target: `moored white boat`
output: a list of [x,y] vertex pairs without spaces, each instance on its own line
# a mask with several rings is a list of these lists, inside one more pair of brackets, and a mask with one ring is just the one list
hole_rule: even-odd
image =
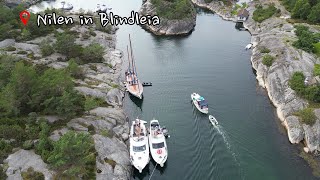
[[192,98],[193,103],[199,111],[205,114],[209,113],[208,112],[208,104],[207,102],[203,97],[196,93],[192,93],[191,96],[191,100]]
[[168,152],[167,148],[166,139],[164,133],[163,133],[159,123],[159,121],[154,119],[150,121],[150,127],[149,142],[150,152],[152,157],[154,161],[162,167],[163,167],[166,161],[168,156]]
[[253,45],[254,44],[250,43],[244,48],[247,50],[251,49]]
[[149,148],[147,132],[145,124],[148,122],[138,119],[137,119],[132,123],[130,131],[130,140],[129,138],[130,148],[129,152],[130,154],[130,161],[133,166],[141,173],[142,171],[149,162],[150,161],[149,154]]

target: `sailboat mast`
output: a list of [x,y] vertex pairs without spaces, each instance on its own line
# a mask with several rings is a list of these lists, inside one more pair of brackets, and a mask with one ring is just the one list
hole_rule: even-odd
[[128,45],[127,47],[127,52],[129,65],[128,68],[128,74],[130,70],[131,69],[131,65],[130,61],[129,52]]
[[136,68],[135,66],[133,53],[131,39],[130,35],[129,33],[129,38],[130,46],[131,54],[132,64],[132,68],[135,74],[136,75],[137,75]]

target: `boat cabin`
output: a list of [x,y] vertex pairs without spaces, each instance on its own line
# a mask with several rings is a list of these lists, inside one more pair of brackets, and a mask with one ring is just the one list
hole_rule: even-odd
[[151,131],[153,136],[158,136],[156,135],[162,134],[162,132],[158,123],[154,122],[152,123],[151,124]]
[[198,101],[198,104],[201,109],[206,108],[208,108],[208,102],[207,101],[203,99],[204,100]]
[[249,12],[245,9],[241,9],[238,13],[237,18],[237,22],[243,22],[247,20],[249,16]]

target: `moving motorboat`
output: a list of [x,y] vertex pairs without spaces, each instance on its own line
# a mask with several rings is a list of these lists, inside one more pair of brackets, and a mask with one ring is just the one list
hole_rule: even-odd
[[142,83],[138,78],[135,64],[134,59],[133,53],[132,51],[132,47],[131,42],[130,35],[129,33],[130,51],[127,45],[128,59],[129,64],[128,69],[125,73],[126,81],[126,88],[129,93],[138,98],[140,99],[144,98],[142,97],[143,91],[143,87]]
[[244,48],[247,50],[251,49],[253,45],[254,44],[250,43]]
[[166,139],[164,134],[161,128],[158,120],[153,119],[153,120],[150,121],[150,129],[149,140],[149,144],[151,155],[155,162],[161,166],[162,167],[163,167],[165,162],[166,162],[168,154],[167,149]]
[[191,100],[192,98],[193,103],[199,111],[205,114],[209,113],[208,112],[208,104],[207,102],[203,97],[196,93],[192,93],[191,96]]
[[130,137],[129,141],[130,145],[130,151],[129,149],[130,155],[130,161],[133,166],[141,173],[142,171],[149,162],[150,161],[149,154],[149,146],[148,141],[147,130],[145,124],[148,122],[138,119],[137,119],[132,123],[130,131]]
[[214,116],[210,115],[209,116],[209,120],[211,123],[211,124],[216,126],[217,124],[218,126],[218,122]]
[[60,9],[65,10],[72,10],[73,9],[73,5],[69,3],[67,3],[64,1],[61,2],[62,6]]

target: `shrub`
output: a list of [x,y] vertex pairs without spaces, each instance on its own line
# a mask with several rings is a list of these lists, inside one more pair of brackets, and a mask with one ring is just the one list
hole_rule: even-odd
[[295,72],[289,81],[289,85],[291,89],[295,90],[299,95],[300,93],[300,95],[304,93],[305,88],[304,81],[305,77],[303,73],[301,72]]
[[269,56],[268,54],[264,56],[262,62],[263,64],[269,67],[271,66],[274,60],[274,57],[270,55]]
[[[11,152],[13,148],[10,144],[3,140],[0,140],[0,163],[3,163],[3,161]],[[1,175],[1,171],[0,173]]]
[[16,48],[12,46],[9,46],[4,49],[7,51],[16,51]]
[[316,64],[315,63],[313,72],[314,76],[320,76],[320,64]]
[[263,21],[273,16],[278,10],[274,5],[275,4],[268,4],[270,5],[266,8],[263,8],[261,5],[257,7],[255,11],[253,13],[253,19],[256,21],[261,23]]
[[271,50],[267,48],[263,46],[262,48],[261,46],[260,52],[263,53],[269,53],[270,51]]
[[[314,50],[317,56],[320,57],[320,42],[316,43],[314,45]],[[319,41],[320,41],[320,40],[319,39]]]
[[296,116],[300,117],[301,121],[306,124],[311,125],[313,125],[315,123],[316,119],[316,117],[312,108],[306,108],[304,109],[303,109],[295,113]]
[[54,53],[54,49],[52,45],[50,45],[50,43],[48,39],[44,40],[40,43],[40,49],[43,56],[48,56]]
[[29,53],[25,51],[18,51],[17,54],[25,55]]
[[26,172],[21,172],[21,177],[22,175],[23,180],[45,180],[45,177],[43,173],[34,171],[35,170],[31,167],[29,167]]
[[55,45],[55,47],[56,51],[67,56],[69,58],[77,57],[81,56],[82,50],[81,46],[75,44],[75,39],[74,35],[73,35],[66,33],[61,33],[57,35],[57,41]]
[[89,167],[95,167],[95,163],[96,161],[95,156],[95,152],[93,140],[89,134],[82,133],[78,133],[70,131],[64,135],[56,142],[54,144],[54,148],[48,160],[52,167],[59,171],[62,171],[62,175],[73,177],[83,177],[83,179],[89,179],[88,175],[90,175],[90,179],[94,176],[95,170]]
[[73,59],[70,59],[68,63],[68,67],[66,69],[69,74],[74,78],[79,79],[83,79],[84,77],[84,73],[82,68],[80,67],[79,66],[76,62],[75,59],[71,58]]
[[92,97],[86,97],[85,100],[84,107],[85,111],[88,111],[95,108],[100,106],[104,104],[105,103],[103,99]]
[[317,42],[317,38],[316,34],[315,34],[308,30],[310,29],[308,27],[301,25],[295,26],[296,29],[295,32],[298,37],[298,40],[293,43],[293,47],[294,45],[295,47],[303,50],[307,52],[315,52],[316,50],[314,45],[313,44]]
[[97,63],[102,62],[103,59],[104,49],[102,46],[96,43],[93,43],[84,48],[82,58],[81,58],[84,63]]

